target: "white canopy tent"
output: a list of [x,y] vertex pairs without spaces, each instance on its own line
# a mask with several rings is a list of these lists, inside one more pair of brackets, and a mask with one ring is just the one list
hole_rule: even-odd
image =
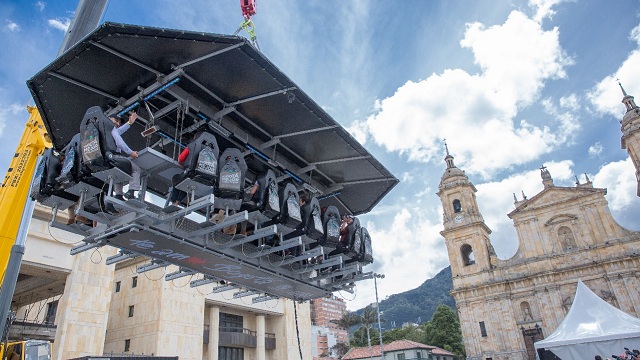
[[[543,340],[534,343],[536,350],[540,355],[542,349],[552,352],[556,357],[550,354],[546,356],[542,355],[542,359],[593,359],[595,355],[600,355],[604,358],[623,353],[626,346],[631,349],[638,348],[640,341],[640,319],[632,316],[607,303],[590,290],[590,289],[579,280],[573,303],[565,318],[555,331]],[[633,289],[632,293],[637,294],[638,289]]]

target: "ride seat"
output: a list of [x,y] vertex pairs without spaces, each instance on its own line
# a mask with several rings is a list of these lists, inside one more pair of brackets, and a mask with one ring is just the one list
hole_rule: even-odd
[[304,205],[301,212],[302,218],[302,222],[304,233],[310,238],[317,241],[322,241],[325,236],[324,228],[323,223],[321,216],[321,210],[318,198],[314,197]]
[[184,164],[184,173],[178,174],[178,178],[176,188],[188,193],[192,193],[194,197],[200,197],[212,193],[217,179],[218,159],[219,149],[215,135],[207,132],[201,132],[187,147],[189,150],[189,154]]
[[114,126],[111,120],[105,116],[102,110],[99,106],[94,106],[87,110],[80,125],[82,162],[95,175],[95,173],[116,168],[123,171],[127,175],[131,175],[131,164],[129,160],[125,158],[113,158],[116,154],[116,144],[111,132]]
[[292,183],[287,183],[282,189],[280,193],[280,199],[281,203],[280,208],[281,210],[280,215],[277,219],[277,222],[290,228],[296,228],[300,225],[302,221],[300,205],[299,196],[295,187]]
[[31,188],[31,197],[35,200],[45,205],[53,207],[56,206],[60,209],[63,210],[74,204],[78,197],[65,192],[61,187],[57,179],[60,174],[62,166],[61,159],[61,155],[53,149],[46,149],[38,165],[34,179],[34,183]]
[[260,211],[265,216],[271,219],[277,216],[280,212],[280,201],[277,182],[275,174],[272,169],[267,169],[267,171],[260,175],[256,180],[258,188],[249,201],[243,204],[243,208],[244,208],[250,211]]
[[319,243],[324,246],[332,247],[334,248],[339,246],[340,242],[340,230],[341,218],[338,209],[332,205],[327,207],[322,215],[322,222],[324,230],[325,235],[324,240]]
[[369,264],[373,262],[372,247],[371,239],[370,235],[368,231],[364,226],[360,230],[361,233],[360,236],[362,243],[362,248],[361,253],[359,257],[360,261],[363,265]]
[[239,210],[242,203],[242,198],[244,191],[245,175],[247,170],[247,166],[241,151],[237,148],[227,148],[222,153],[218,165],[218,174],[217,195],[215,207],[228,209]]
[[352,223],[347,226],[347,235],[346,233],[347,245],[346,254],[353,259],[357,259],[362,251],[362,241],[360,228],[361,228],[358,218],[354,217]]

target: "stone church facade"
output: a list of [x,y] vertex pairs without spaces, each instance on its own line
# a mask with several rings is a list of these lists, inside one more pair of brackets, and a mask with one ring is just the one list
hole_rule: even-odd
[[[551,334],[562,321],[571,306],[578,279],[607,302],[634,316],[640,316],[640,232],[626,229],[616,223],[611,214],[605,197],[607,190],[593,187],[588,178],[574,187],[555,186],[551,175],[545,167],[540,168],[544,190],[529,199],[515,200],[515,209],[507,215],[513,220],[520,246],[512,258],[505,260],[498,259],[490,241],[490,230],[484,221],[475,196],[476,189],[464,172],[454,165],[453,157],[447,152],[445,159],[447,167],[441,179],[438,194],[443,206],[444,229],[441,233],[445,240],[452,269],[453,285],[452,295],[455,299],[459,313],[467,359],[478,360],[535,359],[533,343]],[[633,99],[623,90],[623,102],[627,111],[621,122],[622,136],[622,148],[626,149],[634,164],[638,181],[638,196],[640,196],[640,112]]]

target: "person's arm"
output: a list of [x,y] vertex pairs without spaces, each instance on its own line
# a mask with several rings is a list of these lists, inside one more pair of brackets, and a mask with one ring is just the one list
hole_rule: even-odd
[[124,124],[117,128],[115,128],[119,135],[121,135],[125,133],[130,127],[129,123],[128,122]]
[[136,112],[135,112],[131,114],[130,115],[128,121],[124,124],[118,128],[118,131],[120,135],[121,135],[126,132],[135,121],[137,118],[138,117]]
[[128,155],[130,155],[135,158],[137,157],[137,152],[135,152],[129,148],[122,138],[117,128],[113,128],[112,135],[115,141],[116,145],[116,147]]

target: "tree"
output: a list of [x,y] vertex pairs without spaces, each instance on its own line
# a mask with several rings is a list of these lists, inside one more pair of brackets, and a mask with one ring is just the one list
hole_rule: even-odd
[[349,349],[349,347],[346,343],[342,342],[338,342],[333,346],[331,348],[332,351],[336,353],[339,359],[340,359],[346,354]]
[[423,326],[425,330],[425,339],[427,344],[439,347],[452,352],[459,356],[464,357],[464,349],[460,325],[457,315],[453,309],[446,305],[441,304],[437,308],[430,321]]
[[[346,311],[340,319],[334,320],[330,320],[330,322],[335,324],[339,327],[347,330],[348,338],[349,340],[350,334],[350,328],[357,325],[361,324],[362,317],[355,313],[350,311]],[[347,342],[347,347],[349,344]]]

